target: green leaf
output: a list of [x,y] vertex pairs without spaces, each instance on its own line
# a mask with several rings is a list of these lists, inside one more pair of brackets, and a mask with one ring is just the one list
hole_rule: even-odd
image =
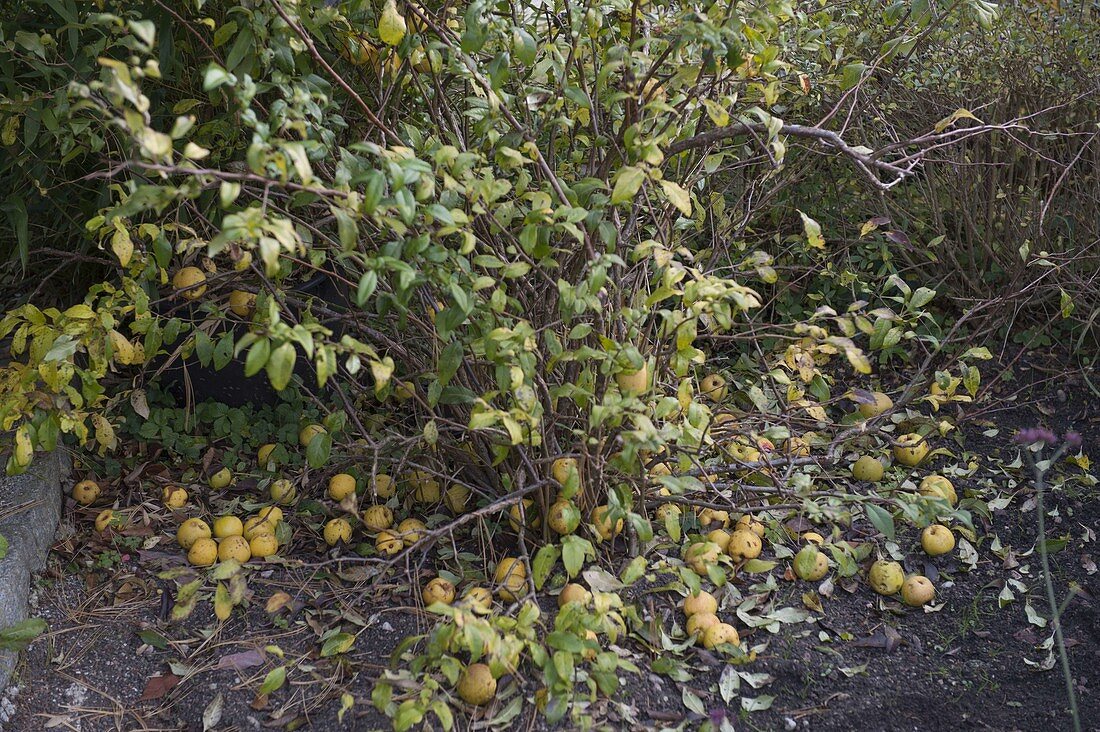
[[532,562],[532,576],[536,589],[541,590],[544,583],[561,555],[561,550],[556,544],[548,544],[539,549]]
[[8,542],[4,536],[0,533],[0,560],[4,559],[8,552],[9,548]]
[[822,235],[820,224],[800,210],[798,211],[802,220],[807,243],[811,248],[820,249],[825,249],[825,241]]
[[293,344],[288,342],[281,345],[273,351],[266,365],[268,377],[275,391],[281,391],[287,387],[292,376],[296,357],[296,350]]
[[878,531],[884,535],[887,539],[892,540],[895,538],[895,529],[894,520],[890,512],[883,508],[875,504],[868,502],[865,506],[865,510],[868,518]]
[[47,630],[47,623],[40,618],[31,618],[14,624],[0,630],[0,651],[20,652],[36,638]]
[[244,370],[246,377],[250,377],[258,373],[268,362],[271,353],[270,344],[267,338],[262,338],[254,343],[250,349],[246,358]]
[[332,437],[330,433],[323,433],[314,436],[307,447],[306,452],[307,462],[313,469],[320,469],[326,464],[330,455],[332,446]]
[[625,166],[619,171],[612,194],[611,201],[613,205],[632,200],[640,189],[645,179],[645,172],[637,166]]
[[353,647],[355,640],[355,636],[349,633],[342,632],[334,635],[329,638],[323,643],[321,651],[321,657],[329,657],[348,652]]
[[268,672],[257,694],[263,696],[267,696],[281,688],[285,682],[287,674],[286,666],[280,666]]

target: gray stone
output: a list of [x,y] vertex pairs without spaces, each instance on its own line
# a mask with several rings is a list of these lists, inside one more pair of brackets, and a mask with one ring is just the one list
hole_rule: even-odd
[[[36,455],[28,472],[18,476],[0,475],[0,534],[8,541],[8,552],[0,562],[0,629],[26,619],[32,574],[44,569],[47,555],[53,541],[62,510],[61,482],[68,477],[69,461],[62,449],[52,453]],[[17,654],[0,650],[0,692],[6,687],[17,660]],[[6,458],[0,457],[0,467],[6,463]]]

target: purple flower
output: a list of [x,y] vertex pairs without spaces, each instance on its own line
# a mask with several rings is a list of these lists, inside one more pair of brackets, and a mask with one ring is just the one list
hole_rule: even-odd
[[1019,444],[1028,445],[1038,443],[1054,444],[1058,441],[1058,437],[1049,429],[1038,427],[1024,428],[1014,437],[1014,441]]
[[1072,448],[1077,448],[1081,446],[1083,442],[1082,436],[1077,431],[1072,431],[1065,433],[1064,438],[1067,445]]

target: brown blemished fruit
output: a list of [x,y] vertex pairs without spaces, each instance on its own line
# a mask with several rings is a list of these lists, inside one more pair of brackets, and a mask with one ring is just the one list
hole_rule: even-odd
[[497,593],[503,599],[513,603],[526,586],[527,582],[527,572],[526,567],[519,558],[505,557],[500,560],[494,573],[494,582],[497,586]]
[[564,485],[571,474],[577,474],[579,477],[579,464],[576,458],[568,457],[564,457],[553,460],[551,471],[552,477],[559,483]]
[[329,479],[328,484],[327,491],[329,498],[337,502],[343,501],[346,497],[355,493],[356,489],[356,482],[354,477],[345,473],[339,473],[334,475]]
[[600,505],[593,508],[590,514],[590,522],[595,528],[597,534],[601,541],[606,541],[621,533],[624,525],[623,519],[619,518],[613,522],[610,517],[611,508],[607,505]]
[[891,398],[886,394],[882,392],[871,392],[875,402],[870,403],[859,402],[857,409],[860,415],[865,419],[869,419],[880,415],[893,408],[893,403]]
[[228,487],[233,482],[233,475],[229,468],[223,467],[210,476],[208,480],[209,486],[215,490],[221,490]]
[[852,475],[857,480],[868,482],[877,482],[881,481],[884,475],[884,467],[880,461],[871,456],[865,455],[857,459],[851,468]]
[[909,433],[898,438],[897,443],[893,448],[893,453],[896,461],[911,468],[920,464],[929,453],[929,445],[927,440],[918,433]]
[[730,520],[728,511],[710,508],[703,508],[698,515],[699,524],[704,528],[729,528]]
[[197,267],[189,266],[182,268],[175,273],[172,280],[172,287],[179,291],[178,295],[184,299],[193,301],[201,297],[207,290],[205,273]]
[[296,496],[296,490],[292,482],[284,478],[280,478],[272,482],[269,489],[271,500],[279,504],[289,504],[293,502]]
[[765,527],[763,523],[757,520],[751,514],[743,514],[738,520],[736,530],[744,529],[748,530],[757,535],[758,537],[763,538],[765,533]]
[[952,551],[956,545],[956,541],[953,532],[947,527],[941,524],[931,524],[922,531],[921,538],[921,545],[926,554],[933,557],[944,555]]
[[728,386],[726,381],[720,374],[714,373],[704,377],[700,383],[700,392],[703,397],[715,403],[723,401],[726,397],[728,392]]
[[251,551],[249,542],[239,535],[234,535],[222,539],[218,546],[218,560],[223,562],[232,559],[237,561],[242,564],[248,562],[251,558]]
[[94,481],[86,479],[75,484],[72,490],[72,495],[75,501],[82,505],[89,505],[97,500],[101,492],[99,485]]
[[721,620],[714,613],[698,613],[688,616],[685,626],[685,629],[688,635],[695,638],[697,643],[701,643],[703,633],[710,627],[721,623]]
[[868,573],[868,582],[872,590],[878,594],[886,596],[892,595],[900,591],[904,583],[904,574],[902,566],[897,561],[877,560],[872,565]]
[[187,491],[183,488],[179,486],[166,486],[162,492],[162,501],[167,508],[174,509],[179,509],[184,507],[187,503],[189,497]]
[[334,546],[338,543],[345,543],[350,542],[352,535],[352,528],[349,522],[343,518],[334,518],[327,522],[323,530],[323,537],[326,543],[330,546]]
[[901,591],[902,599],[905,604],[914,607],[920,607],[932,601],[935,597],[935,589],[931,581],[926,577],[922,575],[912,575],[907,578],[902,586]]
[[703,645],[707,650],[712,650],[723,644],[728,644],[736,646],[740,646],[740,640],[739,635],[735,628],[728,624],[720,622],[709,627],[704,631],[702,637]]
[[375,538],[375,547],[379,553],[388,556],[393,556],[399,553],[404,548],[404,544],[401,538],[389,531],[380,531]]
[[738,529],[731,535],[725,551],[736,563],[756,558],[762,553],[762,540],[754,531],[743,529]]
[[950,506],[955,506],[958,502],[957,494],[951,481],[946,477],[939,475],[929,475],[922,480],[919,487],[920,494],[925,496],[942,498],[948,502]]
[[490,702],[495,696],[497,688],[497,683],[488,665],[481,663],[474,663],[466,667],[460,676],[456,689],[459,696],[465,703],[480,707]]
[[218,546],[211,538],[198,538],[188,550],[187,558],[189,563],[195,566],[209,566],[215,563],[218,557]]
[[591,594],[586,588],[579,584],[575,583],[569,583],[564,586],[558,596],[558,608],[563,607],[570,602],[578,602],[582,605],[587,605],[591,598]]
[[250,550],[253,558],[264,558],[274,555],[278,550],[278,542],[273,533],[258,533],[249,542]]
[[321,424],[306,424],[299,432],[299,442],[302,447],[308,447],[311,441],[317,436],[328,432]]
[[690,594],[685,597],[682,603],[682,608],[685,615],[689,617],[696,614],[716,614],[718,607],[718,603],[716,598],[708,592],[702,591],[695,595]]
[[362,512],[362,520],[365,527],[372,532],[377,532],[390,529],[393,524],[393,513],[391,509],[383,505],[372,505]]
[[108,527],[117,526],[119,522],[116,519],[114,513],[111,509],[105,509],[98,514],[95,520],[95,527],[98,532],[103,533]]
[[256,295],[250,292],[239,290],[234,290],[230,292],[228,300],[230,310],[239,317],[246,319],[250,318],[255,310],[256,299]]
[[784,441],[783,446],[784,452],[793,457],[808,457],[811,453],[811,449],[809,441],[803,437],[793,436]]
[[428,606],[438,602],[449,605],[452,603],[455,597],[455,586],[449,581],[441,577],[435,577],[428,582],[422,589],[422,599],[425,605]]
[[235,516],[229,515],[218,517],[214,522],[213,527],[213,536],[218,539],[222,539],[231,536],[239,536],[243,535],[243,524],[240,519]]
[[579,509],[571,502],[567,500],[559,500],[550,506],[547,519],[549,527],[559,535],[565,535],[573,533],[580,526],[581,516]]
[[249,518],[244,522],[243,527],[242,534],[245,539],[250,540],[256,536],[263,533],[274,533],[276,524],[264,516],[257,515]]
[[182,549],[189,550],[197,540],[204,538],[209,539],[212,534],[210,527],[202,520],[198,518],[189,518],[181,524],[177,530],[176,538],[177,542]]

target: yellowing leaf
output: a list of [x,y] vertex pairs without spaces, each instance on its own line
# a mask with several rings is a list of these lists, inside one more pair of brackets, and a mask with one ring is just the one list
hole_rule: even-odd
[[1085,453],[1078,453],[1080,454],[1070,456],[1066,458],[1067,462],[1076,465],[1087,472],[1090,468],[1090,459]]
[[224,583],[219,582],[216,587],[214,599],[214,608],[216,617],[222,621],[227,620],[231,615],[233,604],[230,598],[228,590]]
[[645,179],[645,173],[642,169],[635,166],[625,166],[619,172],[612,194],[611,201],[613,205],[633,200]]
[[660,184],[668,200],[682,213],[686,216],[691,216],[692,207],[689,192],[676,183],[669,180],[661,180]]
[[397,46],[406,35],[407,27],[404,17],[398,12],[394,0],[389,0],[385,6],[379,22],[378,31],[380,39],[389,46]]
[[804,230],[808,245],[813,248],[820,249],[825,249],[825,241],[821,233],[821,227],[816,221],[799,210],[799,213],[802,219]]
[[934,128],[935,132],[940,133],[956,123],[959,119],[972,119],[979,122],[981,121],[968,110],[964,108],[959,108],[949,116],[937,122]]

